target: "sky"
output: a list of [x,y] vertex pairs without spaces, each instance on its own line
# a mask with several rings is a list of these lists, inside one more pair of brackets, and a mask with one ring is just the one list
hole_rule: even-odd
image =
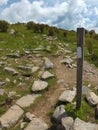
[[69,30],[76,30],[77,27],[83,27],[87,29],[88,30],[95,30],[98,34],[98,0],[0,0],[0,20],[5,20],[11,23],[24,22],[34,21],[36,23],[42,23],[47,24],[51,26],[55,26],[61,28],[63,28]]

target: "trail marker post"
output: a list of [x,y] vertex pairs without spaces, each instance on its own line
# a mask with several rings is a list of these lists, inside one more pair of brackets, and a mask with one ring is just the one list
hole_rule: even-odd
[[82,84],[83,80],[83,66],[84,52],[84,39],[85,35],[84,37],[85,33],[85,29],[83,28],[77,28],[77,89],[76,104],[76,108],[77,110],[80,109],[81,105],[82,95],[82,88],[83,82]]

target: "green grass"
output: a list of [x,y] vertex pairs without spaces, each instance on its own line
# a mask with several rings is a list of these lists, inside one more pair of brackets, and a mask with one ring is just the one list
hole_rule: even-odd
[[89,121],[93,122],[97,122],[97,120],[95,118],[95,108],[90,106],[85,100],[83,96],[81,106],[79,110],[76,110],[76,105],[71,103],[69,103],[66,105],[65,106],[65,110],[67,111],[68,115],[74,118],[75,119],[77,117],[81,119],[82,120],[89,122]]

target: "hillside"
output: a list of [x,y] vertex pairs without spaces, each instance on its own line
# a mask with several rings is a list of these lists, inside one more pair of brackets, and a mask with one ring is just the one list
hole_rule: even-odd
[[[91,37],[89,31],[86,35],[85,56],[84,67],[83,76],[84,74],[83,83],[84,88],[83,93],[83,106],[81,111],[74,113],[75,109],[75,97],[71,102],[67,101],[60,101],[60,95],[64,92],[75,92],[76,84],[76,72],[77,68],[76,64],[77,60],[76,55],[76,31],[70,31],[59,29],[52,27],[48,27],[46,30],[46,25],[43,32],[36,32],[32,29],[27,29],[26,25],[18,23],[19,24],[11,25],[10,26],[7,32],[0,32],[0,117],[0,123],[1,121],[0,127],[7,128],[11,130],[28,130],[33,129],[37,130],[41,129],[46,130],[51,130],[56,129],[60,130],[65,129],[58,126],[53,126],[50,120],[54,112],[56,107],[62,104],[64,105],[64,108],[73,119],[77,117],[86,122],[92,122],[92,124],[98,124],[98,119],[95,118],[95,112],[96,106],[92,107],[84,99],[86,95],[89,90],[93,92],[98,96],[98,70],[95,66],[89,63],[94,63],[97,67],[97,42],[94,38],[98,34],[91,34],[95,36]],[[89,49],[88,41],[90,40],[94,41],[93,47]],[[96,125],[90,128],[97,128],[93,130],[97,130],[98,126]],[[50,30],[54,31],[49,34]],[[57,118],[57,123],[59,123]],[[40,124],[38,126],[35,124]],[[92,43],[89,44],[92,45]]]

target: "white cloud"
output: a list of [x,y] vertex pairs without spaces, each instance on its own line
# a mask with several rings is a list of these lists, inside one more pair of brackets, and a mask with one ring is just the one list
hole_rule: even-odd
[[[55,0],[55,2],[52,0],[34,0],[31,2],[28,0],[22,0],[13,3],[1,11],[0,19],[4,19],[9,21],[10,22],[25,22],[30,21],[41,22],[46,23],[51,25],[55,25],[60,27],[64,27],[66,29],[75,29],[80,26],[84,27],[88,29],[92,29],[93,28],[97,30],[98,25],[95,26],[96,20],[97,18],[98,20],[98,4],[97,0],[59,0]],[[3,3],[5,1],[6,4],[7,0],[2,0]]]
[[0,0],[0,6],[5,5],[3,4],[7,4],[8,0]]

